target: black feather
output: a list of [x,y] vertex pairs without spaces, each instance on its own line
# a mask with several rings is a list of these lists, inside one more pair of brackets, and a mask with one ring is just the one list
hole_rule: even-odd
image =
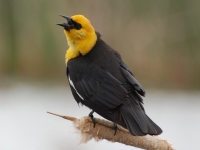
[[121,69],[120,67],[122,73],[126,78],[133,86],[134,88],[140,95],[145,96],[145,92],[143,88],[140,83],[136,80],[131,72],[126,68],[125,67],[124,65],[121,65]]
[[163,132],[146,114],[143,105],[143,101],[141,96],[145,95],[144,89],[121,59],[121,57],[117,52],[107,45],[104,41],[100,39],[100,35],[97,33],[98,39],[95,45],[89,53],[83,56],[80,56],[69,60],[67,64],[67,76],[69,76],[74,85],[75,89],[70,85],[71,90],[74,97],[77,102],[82,104],[90,108],[103,117],[120,125],[129,130],[131,134],[140,136],[148,134],[153,135],[157,135]]

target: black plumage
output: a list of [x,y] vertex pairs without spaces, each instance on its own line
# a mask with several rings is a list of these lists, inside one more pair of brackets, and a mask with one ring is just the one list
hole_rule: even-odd
[[153,135],[157,135],[163,132],[162,131],[161,128],[156,125],[146,114],[143,105],[143,101],[141,97],[145,95],[145,91],[125,64],[122,60],[118,52],[114,50],[109,46],[100,38],[100,34],[96,32],[97,36],[97,39],[96,43],[90,52],[85,55],[81,55],[75,58],[68,61],[66,71],[70,84],[71,91],[77,103],[81,103],[86,106],[90,108],[97,113],[103,117],[120,125],[129,130],[131,134],[140,136],[148,134]]

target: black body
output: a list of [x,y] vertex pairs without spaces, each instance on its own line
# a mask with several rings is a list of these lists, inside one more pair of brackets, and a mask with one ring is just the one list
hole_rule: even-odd
[[73,83],[73,86],[70,84],[71,91],[77,103],[81,103],[86,106],[90,108],[103,117],[122,126],[130,131],[131,134],[139,136],[146,135],[146,134],[155,135],[162,133],[161,128],[156,125],[146,114],[143,105],[142,106],[143,101],[141,97],[145,95],[145,91],[140,84],[134,77],[128,68],[124,63],[121,58],[118,52],[114,50],[103,41],[97,32],[98,39],[95,45],[91,51],[86,55],[77,57],[68,61],[67,66],[67,75]]

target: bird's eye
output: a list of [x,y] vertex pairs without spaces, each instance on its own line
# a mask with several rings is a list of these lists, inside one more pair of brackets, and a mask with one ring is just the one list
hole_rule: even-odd
[[75,27],[77,30],[78,30],[82,28],[81,24],[77,23],[76,22]]

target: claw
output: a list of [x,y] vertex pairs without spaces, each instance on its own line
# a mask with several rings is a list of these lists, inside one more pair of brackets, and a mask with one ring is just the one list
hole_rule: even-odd
[[114,129],[115,133],[114,131],[114,135],[115,137],[118,127],[116,123],[114,123]]
[[94,111],[91,111],[89,114],[89,116],[91,119],[93,123],[95,129],[95,127],[96,122],[93,115]]

